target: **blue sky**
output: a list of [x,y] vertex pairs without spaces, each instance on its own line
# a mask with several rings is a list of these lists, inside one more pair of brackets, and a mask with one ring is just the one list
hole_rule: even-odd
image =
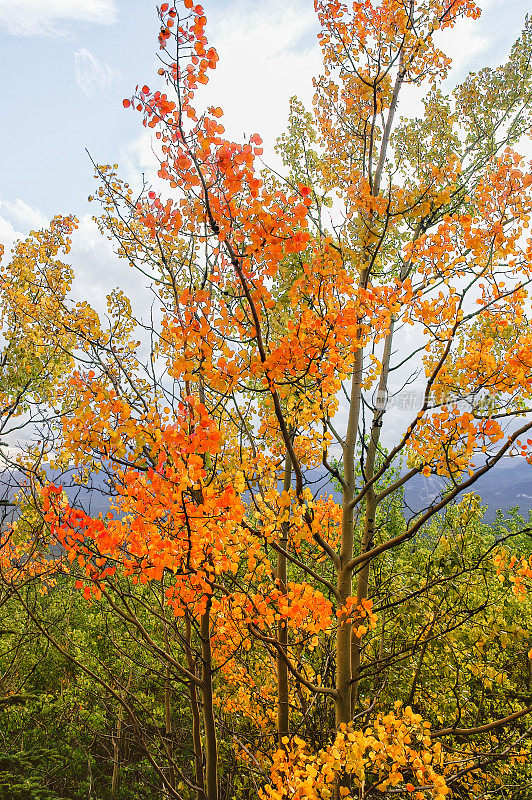
[[[4,119],[1,135],[1,196],[4,201],[19,198],[39,208],[47,215],[83,206],[90,188],[92,170],[85,152],[85,146],[103,161],[115,160],[121,143],[133,138],[137,132],[137,120],[122,111],[120,100],[136,82],[152,72],[157,20],[150,3],[133,1],[119,4],[108,0],[75,0],[68,4],[57,3],[57,16],[43,7],[53,8],[54,3],[41,0],[42,9],[37,12],[38,24],[31,20],[5,19],[1,9],[12,4],[0,0],[1,72],[4,77],[3,95]],[[77,19],[69,9],[85,6],[86,13]]]
[[[2,82],[3,123],[0,129],[0,238],[8,247],[13,238],[43,224],[56,213],[74,213],[82,219],[72,256],[78,260],[78,288],[101,299],[112,284],[128,282],[113,258],[107,243],[100,241],[89,216],[96,210],[86,202],[95,185],[85,147],[99,163],[119,163],[123,175],[131,180],[153,165],[149,142],[137,114],[124,110],[121,102],[139,82],[155,86],[158,19],[152,0],[0,0],[0,51]],[[265,138],[265,155],[271,157],[275,136],[282,131],[291,94],[311,99],[311,77],[319,71],[320,58],[315,39],[316,27],[311,0],[204,0],[211,43],[217,47],[221,61],[203,97],[224,108],[226,130],[235,137],[257,131]],[[467,22],[448,35],[445,48],[455,59],[454,80],[460,79],[468,70],[500,62],[520,30],[528,4],[525,0],[482,0],[483,15],[477,23]]]

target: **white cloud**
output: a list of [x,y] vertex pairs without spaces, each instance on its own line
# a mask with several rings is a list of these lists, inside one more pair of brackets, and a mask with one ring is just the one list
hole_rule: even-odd
[[49,220],[40,209],[25,202],[19,198],[13,201],[0,200],[0,212],[3,217],[7,217],[14,225],[16,229],[26,233],[33,229],[39,229],[48,225]]
[[441,48],[445,54],[452,58],[452,63],[447,82],[450,87],[454,87],[456,83],[462,80],[468,72],[476,67],[476,63],[479,58],[480,54],[488,50],[491,37],[478,21],[467,19],[462,19],[454,27],[438,33],[435,38],[437,46]]
[[119,171],[121,178],[128,182],[134,191],[140,191],[144,181],[157,191],[161,191],[166,196],[172,196],[172,191],[167,180],[161,179],[156,175],[160,164],[157,156],[158,146],[152,131],[143,129],[136,138],[122,145],[119,150]]
[[117,10],[115,0],[0,0],[0,28],[12,35],[19,36],[62,36],[68,33],[68,24],[77,22],[93,24],[111,24],[115,22],[117,17]]
[[8,258],[12,247],[14,243],[20,236],[19,232],[16,231],[12,223],[4,217],[0,215],[0,253],[2,256],[2,260]]
[[8,258],[12,248],[17,239],[23,239],[30,231],[46,227],[49,221],[40,209],[30,205],[19,198],[15,200],[0,200],[0,243],[4,249],[3,256],[4,259]]
[[122,77],[121,73],[107,64],[99,62],[92,52],[84,48],[77,50],[74,54],[74,70],[76,82],[85,95],[91,98],[98,94],[110,92]]
[[72,295],[75,300],[85,299],[103,318],[107,312],[106,296],[114,289],[120,287],[130,299],[134,313],[140,316],[149,316],[149,310],[153,297],[147,286],[148,282],[131,267],[126,260],[117,256],[114,250],[115,243],[102,234],[90,214],[85,214],[80,218],[77,230],[73,232],[71,251],[65,260],[72,265],[74,272]]
[[126,279],[128,272],[127,263],[117,257],[113,251],[113,245],[106,237],[102,236],[92,218],[89,214],[84,214],[81,218],[77,229],[72,236],[72,247],[67,260],[73,265],[74,277],[73,294],[76,299],[84,298],[100,313],[104,313],[106,306],[105,297],[116,286],[122,285],[127,294]]
[[4,249],[3,257],[8,258],[12,247],[16,240],[26,237],[31,230],[40,229],[48,225],[49,221],[42,211],[36,207],[28,204],[19,198],[13,201],[0,200],[0,243]]
[[316,38],[318,27],[312,4],[305,0],[288,3],[284,0],[270,0],[266,3],[250,3],[246,0],[238,0],[227,7],[220,8],[214,3],[210,14],[207,35],[219,53],[220,61],[207,86],[197,93],[199,104],[211,102],[222,107],[225,113],[223,121],[229,136],[241,140],[244,133],[249,136],[257,131],[264,140],[265,160],[269,163],[277,162],[273,149],[276,139],[286,127],[290,96],[297,95],[309,106],[313,95],[312,78],[322,71],[321,53]]

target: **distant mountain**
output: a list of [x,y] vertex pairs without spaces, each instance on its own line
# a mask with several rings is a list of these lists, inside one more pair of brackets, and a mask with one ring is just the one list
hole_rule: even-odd
[[[515,458],[501,462],[464,492],[474,492],[480,496],[483,505],[487,507],[483,520],[489,522],[494,520],[497,510],[505,512],[517,506],[525,520],[532,509],[532,466],[523,459]],[[109,510],[108,488],[102,475],[93,475],[93,488],[69,485],[70,481],[66,475],[59,476],[55,474],[50,476],[51,480],[63,486],[74,506],[79,504],[95,517],[100,512],[104,514]],[[417,475],[407,483],[404,494],[405,510],[417,510],[427,506],[436,499],[444,485],[444,481],[437,476],[427,476]],[[313,470],[307,476],[313,492],[318,494],[323,492],[332,494],[337,501],[341,500],[340,493],[333,490],[327,476],[320,470]],[[0,484],[4,483],[6,496],[12,496],[14,492],[6,487],[10,482],[5,472]]]
[[[467,489],[456,497],[458,501],[464,493],[473,492],[481,497],[482,505],[487,507],[483,521],[492,522],[499,509],[506,513],[509,509],[517,506],[525,520],[532,509],[532,466],[522,458],[512,458],[499,463]],[[404,496],[405,511],[415,511],[428,506],[437,498],[446,483],[441,477],[417,475],[410,480],[405,487]],[[321,470],[313,470],[311,484],[313,491],[319,493],[320,487],[332,494],[337,501],[341,500],[341,495],[327,486],[326,477]]]
[[[514,458],[497,465],[474,483],[466,492],[474,492],[481,497],[483,505],[488,506],[483,520],[492,522],[498,509],[506,512],[517,505],[523,517],[527,518],[529,511],[532,511],[532,466],[522,458]],[[420,475],[412,479],[407,485],[405,492],[405,506],[418,509],[428,504],[439,492],[444,482],[436,476],[425,477]]]

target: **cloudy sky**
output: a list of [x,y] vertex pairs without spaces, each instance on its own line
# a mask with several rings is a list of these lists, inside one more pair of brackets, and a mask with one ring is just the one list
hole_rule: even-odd
[[[122,175],[130,179],[152,165],[149,142],[138,115],[122,108],[122,99],[131,94],[137,83],[156,86],[158,20],[152,0],[0,0],[0,26],[3,123],[0,129],[0,241],[9,246],[13,239],[45,224],[56,213],[74,213],[82,220],[71,256],[77,265],[77,288],[98,306],[104,292],[120,282],[127,291],[130,276],[113,259],[108,244],[100,239],[89,217],[95,210],[86,202],[95,185],[86,148],[98,163],[119,163]],[[209,38],[220,54],[220,63],[205,94],[225,111],[224,124],[232,137],[259,132],[265,140],[265,157],[270,160],[276,136],[283,130],[290,96],[294,93],[309,101],[312,93],[311,78],[321,69],[312,0],[205,0]],[[528,0],[482,0],[483,15],[477,23],[465,23],[447,37],[445,47],[454,58],[452,83],[483,64],[495,65],[502,59],[521,29]]]

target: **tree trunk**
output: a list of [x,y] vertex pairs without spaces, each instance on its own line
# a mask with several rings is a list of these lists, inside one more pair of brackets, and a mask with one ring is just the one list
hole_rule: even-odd
[[[360,347],[356,352],[352,380],[349,415],[344,446],[344,479],[340,561],[337,577],[337,587],[341,601],[345,602],[351,594],[352,582],[352,572],[345,567],[353,557],[354,535],[354,510],[351,505],[355,489],[355,451],[360,409],[363,366],[363,351]],[[335,713],[336,725],[349,723],[351,716],[351,624],[340,616],[337,637],[337,660],[336,681],[337,697],[335,703]]]
[[[165,671],[164,701],[165,713],[165,734],[167,742],[166,747],[167,747],[170,763],[169,770],[168,781],[172,789],[175,789],[175,778],[173,766],[173,750],[172,727],[171,705],[172,691],[170,679],[171,674],[170,665],[167,663]],[[169,653],[169,640],[166,620],[165,618],[164,629],[164,640],[166,652]],[[162,608],[166,608],[163,603]]]
[[[277,660],[278,699],[277,708],[277,725],[280,744],[283,737],[289,735],[289,701],[288,668],[286,663],[279,654]],[[286,594],[287,586],[287,560],[285,554],[279,552],[277,560],[277,579],[280,591]],[[280,619],[278,625],[278,640],[284,652],[287,653],[288,633],[286,620]],[[290,457],[287,452],[285,460],[283,491],[288,492],[291,486],[292,465]],[[282,521],[281,526],[281,536],[279,540],[279,544],[283,551],[287,549],[288,541],[289,521]]]
[[[196,685],[191,681],[189,683],[189,690],[192,719],[192,724],[193,742],[195,762],[195,771],[196,783],[198,787],[196,795],[197,800],[205,800],[205,792],[203,768],[203,752],[200,725],[200,715],[196,689]],[[196,667],[192,652],[191,641],[191,628],[189,614],[185,613],[185,648],[188,668],[190,672],[196,674]]]
[[202,660],[203,664],[202,685],[203,716],[205,736],[205,783],[207,800],[218,800],[217,765],[217,743],[213,704],[212,683],[212,657],[210,637],[210,615],[211,601],[209,597],[206,610],[201,619]]
[[[382,419],[385,409],[378,404],[374,410],[370,438],[364,468],[364,484],[374,478],[376,458],[379,444]],[[355,634],[359,626],[366,620],[360,616],[355,618],[351,633],[351,707],[353,711],[357,694],[362,653],[362,639]],[[363,531],[360,546],[361,555],[371,549],[375,531],[375,522],[377,507],[374,484],[367,491],[365,501],[366,505]],[[377,396],[381,402],[385,404],[391,352],[394,330],[394,322],[392,317],[389,331],[385,339],[381,372]],[[370,560],[364,563],[357,576],[357,607],[360,607],[362,600],[367,599],[370,573]]]

